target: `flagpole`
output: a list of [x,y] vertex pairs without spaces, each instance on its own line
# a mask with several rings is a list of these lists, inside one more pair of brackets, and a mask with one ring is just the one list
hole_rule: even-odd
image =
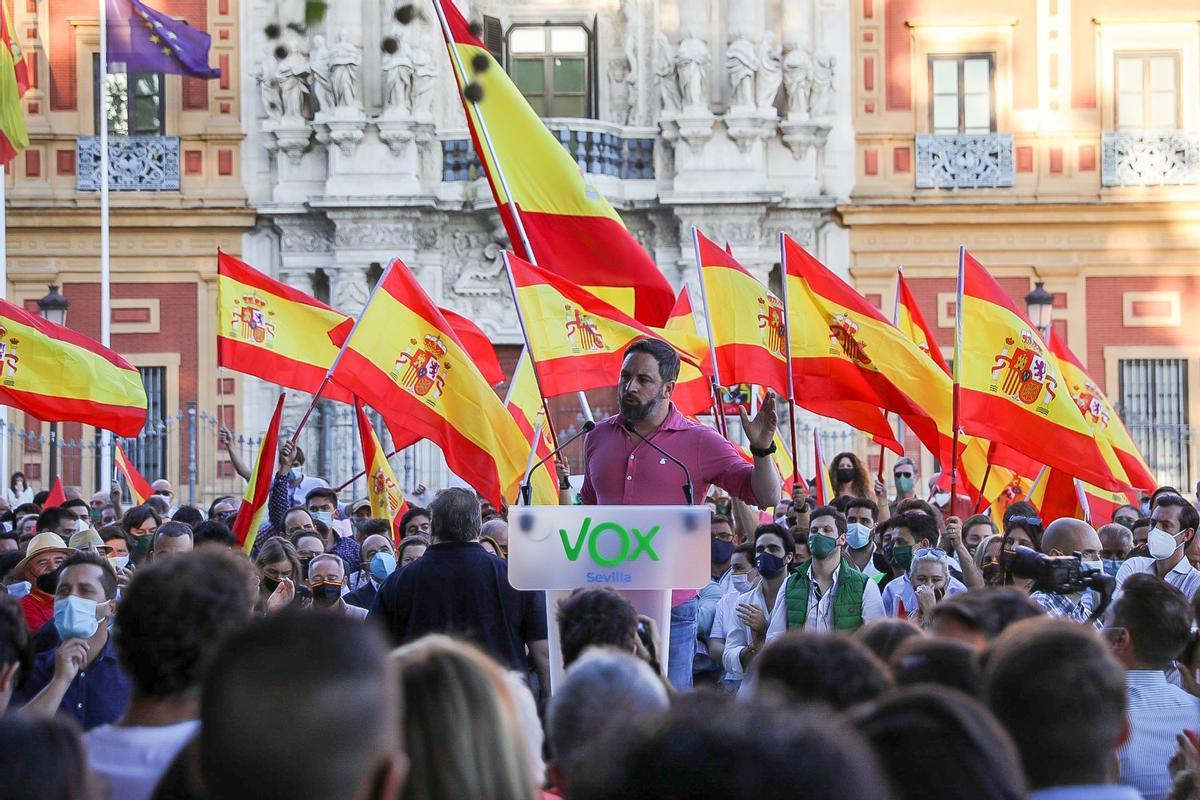
[[965,270],[965,245],[960,245],[956,295],[955,352],[953,374],[952,401],[952,436],[950,510],[953,514],[957,485],[958,448],[960,421],[960,379],[961,371],[964,282]]
[[[5,195],[7,176],[6,172],[0,172],[0,300],[7,300],[7,238],[6,199]],[[0,441],[4,442],[0,449],[0,475],[6,478],[9,474],[9,447],[10,441],[9,418],[7,406],[0,406]]]
[[793,456],[793,480],[795,484],[799,482],[797,443],[793,378],[793,366],[790,348],[790,330],[786,249],[786,234],[781,230],[780,235],[780,265],[782,272],[781,279],[784,326],[786,365],[787,397],[789,412],[790,444]]
[[[506,274],[516,309],[519,324],[525,344],[525,352],[531,361],[531,366],[547,424],[551,437],[555,450],[558,446],[558,439],[549,412],[547,399],[542,387],[535,360],[533,355],[527,328],[518,298],[517,289],[510,262],[510,252],[506,250],[502,254]],[[592,420],[590,409],[586,413],[587,420]],[[532,444],[535,451],[537,446],[537,439],[535,438]],[[582,397],[584,393],[580,391],[579,393]]]
[[[903,271],[903,265],[897,267],[897,279],[892,320],[893,327],[898,328],[898,315],[899,309],[900,289]],[[878,475],[878,479],[882,482],[884,478],[885,451],[886,447],[881,442],[880,449]],[[890,427],[890,414],[884,413],[884,419]],[[903,449],[903,442],[900,441],[901,449]]]
[[989,458],[986,465],[984,474],[979,491],[979,496],[974,509],[975,514],[981,513],[981,507],[986,499],[984,494],[993,464]]
[[[109,194],[109,153],[107,83],[108,59],[107,16],[107,0],[98,0],[99,10],[99,59],[101,67],[99,98],[100,202],[100,317],[101,345],[111,347],[110,309],[111,305],[110,280],[110,217]],[[106,429],[101,429],[101,457],[100,474],[104,475],[112,461],[112,433]]]
[[[478,111],[478,102],[470,99],[463,95],[463,99],[476,108],[475,121],[477,122],[481,138],[490,153],[493,171],[506,199],[525,254],[530,263],[539,266],[536,255],[531,245],[521,217],[520,209],[514,201],[484,118]],[[440,0],[434,0],[433,5],[437,14],[451,60],[463,85],[467,85],[467,72],[458,52]],[[594,416],[586,395],[582,390],[577,393],[586,420],[594,422]],[[553,426],[547,409],[547,421],[553,438]],[[543,407],[547,403],[543,395]],[[496,211],[500,211],[498,202]],[[514,288],[514,303],[516,301]]]
[[721,383],[713,336],[710,311],[699,252],[698,228],[692,225],[692,237],[698,278],[700,286],[702,304],[704,308],[705,323],[713,371],[711,379],[714,394],[716,414],[718,425],[723,436],[728,440],[728,431],[720,395]]

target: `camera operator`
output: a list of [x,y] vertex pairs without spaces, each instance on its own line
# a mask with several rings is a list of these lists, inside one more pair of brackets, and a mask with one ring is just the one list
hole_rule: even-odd
[[[1099,556],[1101,545],[1097,532],[1084,521],[1073,518],[1060,518],[1051,523],[1042,537],[1043,552],[1050,556],[1068,556],[1079,553],[1082,567],[1088,567],[1103,572],[1103,564]],[[1050,615],[1082,623],[1090,621],[1099,631],[1103,626],[1101,620],[1091,620],[1100,599],[1098,593],[1091,589],[1082,589],[1066,594],[1060,594],[1039,589],[1031,593],[1030,598]]]

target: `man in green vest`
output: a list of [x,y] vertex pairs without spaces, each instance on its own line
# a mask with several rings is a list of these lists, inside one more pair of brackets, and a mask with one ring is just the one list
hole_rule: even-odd
[[811,560],[800,565],[788,579],[783,590],[786,607],[786,628],[790,630],[853,632],[867,622],[885,615],[878,585],[855,568],[842,554],[846,541],[847,521],[843,514],[829,505],[814,509],[811,515],[809,542]]

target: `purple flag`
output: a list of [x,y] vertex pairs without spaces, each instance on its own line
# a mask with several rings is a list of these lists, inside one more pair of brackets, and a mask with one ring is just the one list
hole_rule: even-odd
[[220,76],[220,69],[209,67],[208,58],[212,36],[147,6],[139,0],[104,0],[107,4],[108,72],[151,73],[170,73],[211,80]]

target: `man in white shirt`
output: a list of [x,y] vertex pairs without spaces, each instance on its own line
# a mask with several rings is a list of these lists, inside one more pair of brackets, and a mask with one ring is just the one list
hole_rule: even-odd
[[107,800],[146,800],[175,756],[199,730],[199,684],[214,652],[225,636],[245,623],[251,606],[249,565],[222,551],[207,550],[156,562],[138,570],[122,596],[114,629],[119,659],[133,686],[129,709],[117,723],[94,728],[84,736],[91,768],[106,785]]
[[727,694],[736,694],[741,679],[724,670],[723,655],[729,631],[738,623],[736,608],[741,596],[752,591],[760,580],[755,564],[754,543],[748,542],[737,546],[731,558],[731,567],[729,573],[729,586],[717,604],[712,626],[707,641],[708,654],[711,660],[722,667],[722,676],[717,686]]
[[854,498],[845,505],[845,513],[847,522],[845,556],[855,568],[878,584],[886,574],[875,564],[876,548],[873,539],[873,532],[876,525],[879,508],[875,502],[865,498]]
[[811,560],[801,565],[786,581],[783,594],[786,607],[785,628],[850,633],[872,620],[883,616],[883,606],[878,585],[852,565],[843,554],[846,538],[847,518],[830,505],[813,510],[810,519],[810,532],[808,544]]
[[1126,580],[1133,575],[1142,573],[1155,575],[1181,591],[1190,602],[1200,587],[1200,570],[1193,568],[1185,555],[1185,547],[1195,537],[1200,520],[1200,513],[1189,503],[1181,497],[1165,494],[1159,497],[1151,516],[1154,525],[1149,534],[1147,542],[1151,557],[1134,557],[1127,559],[1116,574],[1115,596],[1119,596]]
[[761,579],[758,585],[751,591],[738,597],[735,609],[736,623],[729,628],[722,657],[727,679],[743,680],[754,659],[768,641],[786,630],[786,608],[781,599],[789,568],[794,559],[795,542],[790,532],[778,524],[770,523],[758,526],[754,533],[755,565]]

